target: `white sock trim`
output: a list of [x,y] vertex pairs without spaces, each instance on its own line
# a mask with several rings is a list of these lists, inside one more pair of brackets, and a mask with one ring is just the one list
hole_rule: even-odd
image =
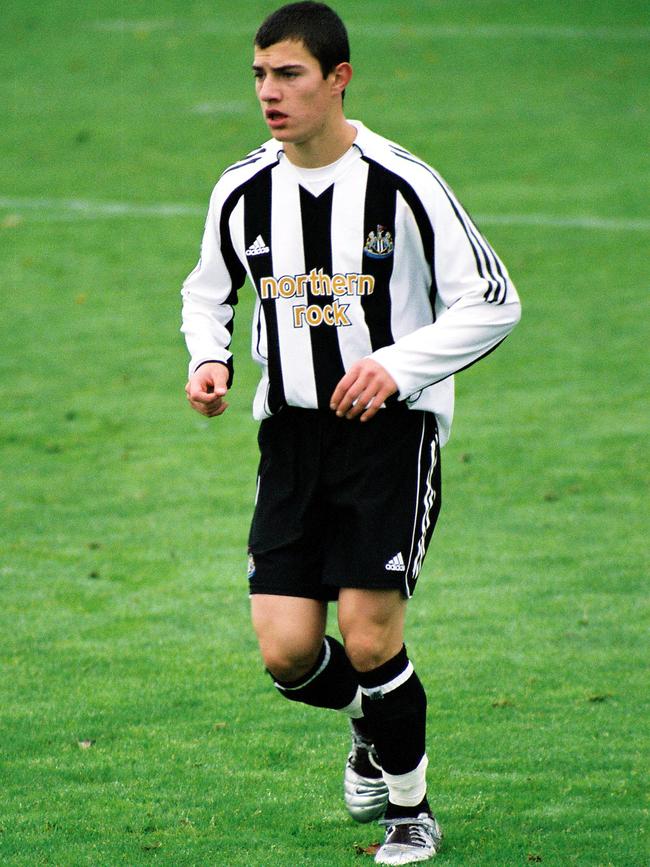
[[346,706],[337,710],[337,712],[344,714],[353,719],[359,719],[363,717],[362,702],[362,692],[360,687],[358,687],[357,692],[353,700]]
[[384,695],[393,691],[403,685],[411,676],[414,672],[413,664],[409,660],[404,670],[392,680],[377,687],[365,688],[361,687],[363,694],[371,698],[378,694]]
[[421,803],[426,794],[426,771],[428,764],[428,759],[426,753],[413,771],[398,775],[393,775],[383,771],[383,777],[388,787],[390,802],[398,806],[409,807],[414,807]]
[[305,681],[296,686],[285,686],[275,681],[274,682],[275,687],[282,692],[296,691],[305,687],[317,678],[325,669],[329,663],[331,656],[331,650],[328,642],[325,638],[324,642],[325,648],[325,653],[323,661],[315,673]]

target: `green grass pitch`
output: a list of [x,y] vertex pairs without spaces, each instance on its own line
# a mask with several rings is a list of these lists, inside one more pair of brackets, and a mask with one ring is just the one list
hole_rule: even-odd
[[[209,422],[190,412],[183,395],[186,355],[178,329],[180,283],[195,263],[209,192],[221,169],[268,137],[253,96],[250,40],[272,2],[63,0],[41,4],[4,0],[0,33],[1,492],[0,496],[0,863],[5,866],[346,867],[373,863],[360,849],[380,839],[380,828],[355,826],[343,811],[341,775],[347,745],[344,719],[281,702],[262,670],[248,620],[245,549],[257,457],[250,407],[257,374],[248,358],[250,290],[244,292],[236,315],[237,382],[226,417]],[[340,2],[335,5],[349,23],[356,77],[347,95],[347,113],[413,150],[441,170],[507,263],[524,300],[523,322],[499,351],[458,378],[457,416],[451,442],[443,451],[444,509],[410,614],[408,648],[429,691],[430,794],[447,839],[437,863],[458,867],[522,867],[526,864],[639,867],[650,864],[648,773],[649,756],[647,489],[648,354],[648,58],[650,23],[646,2],[470,0]]]

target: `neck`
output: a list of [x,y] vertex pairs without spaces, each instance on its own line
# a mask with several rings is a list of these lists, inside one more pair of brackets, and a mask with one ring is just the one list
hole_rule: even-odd
[[321,136],[316,136],[304,142],[285,143],[284,150],[287,157],[294,165],[304,168],[318,168],[335,162],[352,146],[358,131],[342,116],[340,122],[335,129],[326,130]]

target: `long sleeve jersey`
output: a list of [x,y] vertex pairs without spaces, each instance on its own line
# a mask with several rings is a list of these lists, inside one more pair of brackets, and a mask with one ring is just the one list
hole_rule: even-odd
[[351,149],[333,165],[317,169],[302,169],[289,162],[280,143],[272,139],[229,168],[221,176],[211,196],[199,262],[183,284],[183,331],[191,357],[190,375],[205,361],[220,361],[232,369],[231,338],[238,293],[248,278],[256,294],[252,328],[252,355],[262,370],[254,400],[253,415],[260,421],[286,406],[328,409],[332,392],[352,363],[366,356],[374,359],[390,373],[398,387],[397,399],[414,408],[436,413],[442,444],[448,439],[454,407],[453,375],[493,350],[520,319],[520,302],[507,270],[439,174],[408,151],[353,121],[358,134]]

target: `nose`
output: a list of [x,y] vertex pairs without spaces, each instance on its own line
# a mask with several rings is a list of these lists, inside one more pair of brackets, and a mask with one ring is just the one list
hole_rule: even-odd
[[259,85],[258,94],[260,100],[266,102],[279,99],[279,95],[277,86],[269,76],[265,76]]

